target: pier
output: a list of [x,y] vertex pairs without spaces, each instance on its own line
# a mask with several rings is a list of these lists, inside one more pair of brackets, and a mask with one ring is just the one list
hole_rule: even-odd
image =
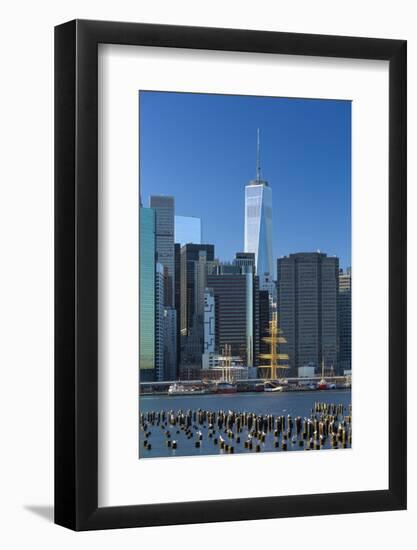
[[[139,424],[140,432],[140,457],[186,456],[195,455],[303,451],[350,448],[352,443],[352,423],[350,397],[350,391],[336,391],[329,392],[330,401],[324,400],[324,392],[301,394],[263,394],[247,397],[243,394],[228,396],[207,395],[203,404],[193,397],[144,396]],[[254,405],[250,408],[244,408],[239,405]]]
[[[267,382],[272,382],[278,384],[283,384],[283,391],[307,391],[311,385],[315,385],[320,382],[323,376],[314,376],[310,377],[285,377],[285,379],[269,380],[264,378],[248,379],[242,379],[234,381],[238,392],[248,392],[255,391],[257,385]],[[216,381],[212,380],[197,379],[193,380],[183,380],[140,382],[140,394],[150,394],[154,393],[163,394],[167,394],[170,386],[174,384],[180,384],[186,387],[193,387],[200,390],[204,390],[204,393],[216,393]],[[336,388],[343,389],[350,387],[351,383],[351,376],[326,376],[325,379],[330,385],[334,385]]]

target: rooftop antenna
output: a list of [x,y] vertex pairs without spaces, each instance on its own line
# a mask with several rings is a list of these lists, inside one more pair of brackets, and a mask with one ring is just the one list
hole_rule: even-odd
[[261,181],[261,175],[260,156],[260,131],[258,127],[257,132],[257,158],[256,177],[256,181],[259,182]]

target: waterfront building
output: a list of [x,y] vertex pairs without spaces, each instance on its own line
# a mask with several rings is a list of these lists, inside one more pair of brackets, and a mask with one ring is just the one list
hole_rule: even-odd
[[207,287],[213,290],[215,305],[215,343],[217,352],[221,352],[226,346],[230,346],[230,355],[241,357],[245,366],[252,367],[258,365],[259,345],[259,283],[258,278],[251,273],[244,274],[213,274],[207,276]]
[[251,252],[237,252],[233,261],[233,264],[239,268],[242,273],[250,272],[254,273],[256,272],[255,265],[255,253]]
[[352,304],[351,281],[351,268],[347,268],[346,271],[340,270],[339,275],[339,344],[340,348],[339,359],[339,367],[340,373],[351,370],[352,338]]
[[204,294],[204,354],[213,354],[215,351],[215,301],[213,289],[209,288],[206,288]]
[[179,243],[181,246],[187,244],[201,244],[202,238],[201,219],[197,217],[183,216],[175,215],[175,243]]
[[177,368],[177,311],[173,308],[166,307],[164,310],[164,380],[176,380],[178,375]]
[[297,253],[278,259],[278,290],[279,300],[278,307],[280,324],[286,343],[281,345],[281,351],[289,356],[288,364],[291,369],[290,375],[296,375],[299,368],[309,364],[319,368],[324,360],[325,368],[337,371],[339,346],[338,337],[338,301],[339,279],[339,259],[319,252],[312,253]]
[[176,324],[177,340],[176,344],[177,354],[177,366],[180,362],[180,352],[181,348],[180,344],[181,326],[180,319],[181,321],[181,246],[179,243],[175,243],[174,246],[174,306],[177,313],[177,320]]
[[174,197],[170,196],[150,196],[150,207],[155,210],[156,261],[164,267],[165,287],[165,305],[174,307],[175,277],[174,238]]
[[298,377],[301,378],[310,378],[314,377],[316,373],[316,369],[315,366],[304,366],[298,368]]
[[274,276],[274,270],[272,256],[272,191],[267,181],[263,180],[261,176],[259,130],[258,131],[256,178],[248,183],[245,188],[245,215],[244,238],[244,252],[255,254],[255,259],[256,273],[259,278],[259,287],[263,290],[267,290],[272,293],[275,291]]
[[140,235],[139,248],[139,276],[140,280],[139,307],[139,320],[140,324],[139,345],[139,355],[140,381],[151,381],[155,379],[155,213],[153,209],[140,207],[139,212]]
[[165,329],[164,312],[165,308],[164,304],[165,300],[164,294],[165,286],[164,268],[162,264],[156,262],[155,279],[155,381],[162,381],[165,379],[164,372],[164,358],[165,348],[164,343]]

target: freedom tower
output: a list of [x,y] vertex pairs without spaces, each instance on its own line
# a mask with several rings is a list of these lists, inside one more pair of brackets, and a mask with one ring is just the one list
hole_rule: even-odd
[[275,293],[274,275],[272,255],[272,191],[267,182],[261,178],[260,155],[260,134],[258,128],[257,133],[257,154],[256,179],[249,182],[245,188],[245,217],[244,240],[244,251],[254,253],[255,257],[256,273],[259,278],[259,288],[262,290],[268,290],[272,297]]

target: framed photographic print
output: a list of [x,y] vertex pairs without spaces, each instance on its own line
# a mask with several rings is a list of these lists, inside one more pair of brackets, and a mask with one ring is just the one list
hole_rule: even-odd
[[59,25],[55,31],[56,352],[55,367],[55,521],[62,526],[82,530],[392,510],[406,508],[406,41],[78,20]]

